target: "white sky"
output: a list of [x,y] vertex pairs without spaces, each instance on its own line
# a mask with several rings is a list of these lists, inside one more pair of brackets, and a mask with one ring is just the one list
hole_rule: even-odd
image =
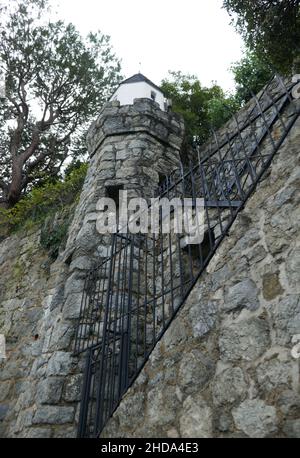
[[126,78],[140,70],[155,83],[159,84],[163,78],[167,76],[169,70],[180,70],[184,73],[195,74],[204,85],[209,85],[214,80],[226,90],[233,89],[234,85],[232,76],[229,70],[230,65],[241,58],[243,46],[241,38],[230,24],[230,18],[222,6],[223,0],[81,0],[51,0],[56,8],[59,18],[74,23],[84,36],[90,31],[99,30],[103,33],[111,36],[111,42],[117,55],[122,61],[122,72]]

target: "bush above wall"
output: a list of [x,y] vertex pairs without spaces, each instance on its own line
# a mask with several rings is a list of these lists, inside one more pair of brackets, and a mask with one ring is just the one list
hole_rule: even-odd
[[75,169],[62,181],[47,183],[43,186],[34,188],[28,195],[21,200],[11,209],[0,209],[0,237],[2,238],[21,228],[29,228],[34,225],[43,222],[49,214],[54,213],[58,210],[75,202],[79,197],[87,170],[87,164],[83,163],[79,168]]

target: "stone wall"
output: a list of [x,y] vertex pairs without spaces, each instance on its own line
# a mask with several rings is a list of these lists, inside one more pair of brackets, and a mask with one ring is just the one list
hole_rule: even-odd
[[[77,366],[76,361],[71,359],[70,354],[65,351],[70,345],[73,328],[65,323],[60,326],[64,287],[67,276],[67,266],[62,260],[62,250],[56,261],[50,260],[48,251],[41,247],[41,228],[35,228],[28,232],[20,231],[2,242],[0,246],[0,332],[5,335],[7,359],[0,362],[0,437],[42,437],[74,435],[74,417],[80,390],[78,376],[73,374]],[[57,216],[65,222],[71,217],[74,209]],[[47,224],[44,230],[50,230]]]
[[300,251],[299,227],[300,209],[299,189],[300,181],[299,153],[300,135],[300,120],[298,120],[274,159],[270,169],[231,228],[230,235],[220,246],[217,253],[191,293],[187,301],[157,346],[134,384],[125,395],[120,405],[102,433],[103,437],[300,437],[300,406],[299,359],[292,357],[293,337],[300,333],[300,291],[299,287]]

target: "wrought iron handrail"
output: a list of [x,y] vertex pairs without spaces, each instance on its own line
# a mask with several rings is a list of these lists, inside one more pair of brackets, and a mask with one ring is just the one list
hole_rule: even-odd
[[[292,103],[291,92],[294,86],[278,77],[270,82],[258,98],[254,96],[254,105],[241,126],[237,117],[235,133],[225,135],[227,142],[219,138],[219,134],[215,133],[207,154],[202,157],[199,150],[198,162],[169,175],[158,197],[190,197],[194,200],[200,196],[205,201],[205,234],[202,243],[196,245],[188,244],[183,236],[175,233],[163,234],[161,217],[159,222],[160,228],[159,234],[113,234],[110,256],[87,274],[83,294],[75,341],[75,354],[86,352],[86,367],[84,376],[78,432],[79,437],[98,437],[107,421],[118,405],[123,395],[136,378],[154,348],[172,321],[229,230],[239,212],[256,187],[299,115],[299,111]],[[289,112],[291,105],[295,109]]]

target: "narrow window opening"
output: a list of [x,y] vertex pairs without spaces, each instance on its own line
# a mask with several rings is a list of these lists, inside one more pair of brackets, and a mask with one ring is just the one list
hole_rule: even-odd
[[154,102],[156,99],[156,92],[155,91],[151,91],[151,98]]
[[166,175],[159,173],[158,176],[159,174],[159,179],[158,184],[159,186],[163,186],[162,185],[166,180]]
[[122,185],[117,185],[113,186],[107,186],[106,189],[106,196],[110,198],[115,202],[116,208],[119,208],[119,192],[124,189],[124,186]]

